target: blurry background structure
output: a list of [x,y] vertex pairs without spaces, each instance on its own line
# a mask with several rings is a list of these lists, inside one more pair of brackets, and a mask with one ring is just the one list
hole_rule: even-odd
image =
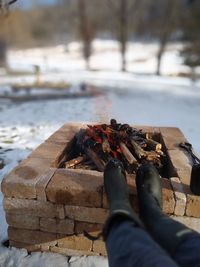
[[[200,14],[199,1],[179,0],[159,0],[155,1],[149,0],[104,0],[100,1],[96,0],[54,0],[38,1],[32,0],[28,1],[24,0],[20,0],[5,18],[2,17],[0,23],[0,65],[6,67],[6,53],[7,49],[22,49],[34,47],[43,47],[59,45],[65,45],[66,52],[72,42],[81,42],[82,55],[86,62],[87,69],[92,69],[94,64],[90,64],[92,56],[95,56],[95,40],[109,40],[116,41],[121,58],[121,65],[120,67],[123,71],[130,70],[131,60],[134,56],[134,49],[131,47],[139,42],[157,45],[155,54],[157,62],[154,71],[158,75],[162,74],[162,58],[169,45],[180,43],[176,47],[177,52],[181,54],[181,58],[184,62],[184,65],[190,67],[184,69],[175,75],[182,76],[188,76],[193,75],[194,79],[195,68],[199,66],[199,38]],[[131,57],[129,56],[130,48],[132,53]]]
[[[173,126],[178,127],[182,130],[197,152],[200,153],[200,122],[199,118],[200,110],[200,0],[16,0],[9,0],[14,3],[8,7],[8,0],[0,0],[0,181],[23,159],[52,133],[66,122],[77,121],[95,121],[108,123],[111,118],[116,118],[119,122],[140,125],[165,126]],[[82,266],[99,266],[103,267],[108,266],[106,258],[69,258],[53,255],[37,253],[29,256],[26,251],[11,249],[0,246],[0,266],[13,266],[13,262],[18,266],[38,266],[47,267],[64,266],[69,267]],[[2,193],[0,193],[0,240],[4,241],[7,237],[7,226],[2,204]]]

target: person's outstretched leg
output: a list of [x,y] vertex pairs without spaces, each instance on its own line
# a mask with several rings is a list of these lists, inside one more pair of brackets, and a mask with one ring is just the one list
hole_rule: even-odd
[[103,233],[108,253],[109,265],[111,267],[138,267],[136,266],[145,267],[177,267],[176,263],[171,259],[163,249],[156,244],[144,229],[142,224],[138,217],[132,208],[129,201],[129,197],[124,169],[120,162],[116,160],[112,160],[106,166],[104,174],[104,183],[106,192],[110,206],[110,214],[105,225]]
[[[140,210],[140,214],[143,221],[147,229],[153,238],[171,255],[176,262],[182,266],[186,267],[193,266],[197,266],[194,264],[200,264],[199,260],[200,250],[200,243],[199,234],[180,223],[173,220],[162,212],[162,193],[160,177],[156,169],[152,164],[147,163],[139,167],[136,177],[136,182],[139,201]],[[194,258],[194,248],[195,249],[195,253],[199,255]],[[195,239],[196,246],[195,244],[189,241]]]
[[177,248],[174,255],[174,259],[180,266],[187,267],[199,267],[200,265],[200,235],[196,233],[194,233],[194,234],[190,236],[181,243]]

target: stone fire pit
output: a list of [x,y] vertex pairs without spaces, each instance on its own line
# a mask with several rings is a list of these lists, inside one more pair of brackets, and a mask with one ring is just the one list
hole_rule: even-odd
[[[2,183],[2,189],[4,196],[4,207],[6,214],[6,218],[8,225],[8,234],[11,246],[19,248],[25,248],[29,251],[46,251],[55,252],[67,255],[107,255],[103,240],[91,241],[84,236],[84,230],[95,236],[102,228],[102,226],[108,214],[108,205],[103,186],[103,174],[97,171],[83,170],[61,169],[57,168],[59,162],[70,146],[70,142],[75,133],[87,126],[82,124],[65,124],[48,139],[42,144],[26,159],[7,176],[4,179]],[[187,141],[184,136],[178,128],[154,127],[139,126],[135,128],[154,133],[163,145],[164,149],[168,156],[166,177],[162,178],[163,188],[164,212],[181,222],[200,232],[200,197],[194,196],[189,189],[191,169],[191,164],[189,156],[182,149],[178,147],[178,143]],[[128,182],[130,190],[130,196],[133,200],[134,204],[134,208],[138,211],[137,202],[137,196],[134,175],[128,175]]]

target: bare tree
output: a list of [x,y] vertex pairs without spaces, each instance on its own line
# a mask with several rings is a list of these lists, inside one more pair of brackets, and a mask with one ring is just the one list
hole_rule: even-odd
[[127,62],[126,57],[127,45],[129,34],[129,23],[130,15],[134,16],[134,11],[136,7],[139,2],[138,0],[120,0],[116,1],[111,0],[107,0],[107,2],[112,11],[118,25],[117,30],[118,28],[117,37],[120,44],[121,60],[121,70],[126,72],[127,68]]
[[2,67],[6,68],[7,64],[6,56],[7,52],[7,48],[6,31],[6,22],[8,11],[9,6],[16,2],[18,0],[0,0],[0,67]]
[[0,26],[1,24],[0,31],[0,67],[1,67],[5,68],[6,66],[6,59],[7,49],[7,45],[5,33],[5,19],[4,17],[0,17]]
[[171,37],[172,33],[176,31],[177,30],[180,17],[181,5],[181,0],[158,0],[160,1],[151,2],[150,0],[151,5],[150,6],[149,12],[151,12],[150,22],[148,28],[152,33],[158,40],[159,44],[157,55],[157,59],[156,74],[160,76],[161,70],[160,72],[161,68],[162,58],[168,43]]
[[120,0],[120,10],[121,12],[119,13],[120,19],[119,28],[119,39],[121,50],[122,62],[121,69],[122,71],[126,71],[126,53],[127,49],[128,33],[128,5],[127,0]]
[[94,38],[94,29],[87,13],[87,7],[86,0],[78,0],[78,4],[79,22],[79,26],[80,36],[82,41],[83,49],[83,55],[86,62],[86,68],[89,69],[90,69],[90,59],[92,51],[92,42]]
[[0,67],[4,67],[5,69],[6,65],[6,54],[7,48],[5,40],[1,39],[0,40]]
[[171,1],[166,1],[166,5],[167,6],[163,7],[162,18],[160,26],[159,37],[159,46],[157,54],[157,63],[156,74],[159,75],[160,75],[161,63],[162,57],[164,53],[166,47],[170,37],[174,29],[172,23],[173,25],[173,19],[174,3],[175,1],[173,0]]
[[126,57],[127,46],[128,36],[128,5],[127,0],[120,0],[117,2],[117,6],[112,0],[107,0],[109,5],[118,24],[118,28],[117,37],[120,44],[121,58],[121,69],[122,71],[126,71],[126,64],[127,66]]
[[190,67],[191,72],[190,76],[191,76],[192,81],[196,82],[197,75],[196,68],[200,66],[200,37],[199,33],[200,23],[200,2],[196,0],[191,1],[191,0],[187,2],[187,8],[183,18],[183,26],[184,36],[187,41],[187,42],[181,52],[181,54],[184,58],[184,63]]
[[156,75],[160,76],[161,72],[160,73],[161,67],[161,61],[169,40],[171,33],[170,29],[167,26],[167,30],[165,30],[160,34],[159,41],[159,45],[157,55],[157,62],[156,71]]

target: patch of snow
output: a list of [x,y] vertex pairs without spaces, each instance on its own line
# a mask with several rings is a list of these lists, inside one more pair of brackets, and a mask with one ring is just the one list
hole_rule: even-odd
[[[8,60],[9,64],[12,69],[34,71],[34,65],[38,65],[43,72],[50,71],[60,71],[85,70],[85,63],[82,57],[81,50],[82,45],[78,42],[73,42],[66,45],[61,45],[53,47],[43,48],[38,48],[23,50],[13,50],[8,53]],[[126,56],[127,60],[127,68],[129,72],[139,73],[154,74],[156,69],[156,56],[158,49],[158,43],[153,43],[129,42],[127,46],[128,48]],[[120,70],[121,66],[121,57],[119,52],[120,50],[119,44],[114,40],[101,40],[97,39],[93,41],[92,47],[94,52],[91,57],[91,68],[97,70]],[[173,43],[168,45],[162,59],[161,71],[163,75],[176,75],[180,73],[189,73],[190,71],[188,67],[183,64],[183,60],[181,57],[179,52],[184,46],[180,43]],[[27,61],[20,60],[25,57]]]
[[[95,54],[91,57],[91,64],[94,69],[98,68],[103,70],[90,72],[84,70],[85,64],[81,57],[79,44],[75,43],[65,46],[31,49],[23,51],[10,51],[9,56],[10,67],[17,69],[21,68],[33,70],[33,65],[37,64],[41,66],[42,73],[41,81],[66,82],[73,84],[73,90],[77,90],[79,82],[86,82],[101,86],[104,95],[88,99],[71,99],[22,103],[18,104],[10,101],[0,101],[0,158],[5,162],[5,167],[0,170],[0,181],[22,160],[28,156],[30,152],[66,122],[88,121],[107,122],[113,117],[122,122],[139,125],[170,126],[175,126],[181,129],[198,153],[200,153],[200,125],[199,121],[200,107],[200,82],[193,84],[188,78],[166,77],[159,77],[151,75],[127,73],[122,73],[118,71],[120,67],[120,60],[117,43],[113,41],[104,42],[97,39],[94,43]],[[71,258],[49,253],[33,253],[29,256],[25,250],[9,249],[0,246],[0,266],[29,266],[38,267],[42,266],[103,267],[108,267],[107,259],[102,257],[75,257]],[[130,43],[127,55],[129,70],[136,72],[153,73],[156,65],[155,56],[157,49],[157,44],[152,44]],[[162,71],[167,74],[175,74],[182,71],[182,61],[176,49],[182,49],[180,44],[169,45],[164,57]],[[0,83],[0,92],[10,92],[9,84],[20,82],[31,83],[35,81],[35,77],[30,75],[21,77],[7,76],[2,76]],[[7,239],[7,226],[2,204],[3,197],[0,193],[0,216],[1,222],[0,241]],[[34,90],[29,94],[35,94]]]

